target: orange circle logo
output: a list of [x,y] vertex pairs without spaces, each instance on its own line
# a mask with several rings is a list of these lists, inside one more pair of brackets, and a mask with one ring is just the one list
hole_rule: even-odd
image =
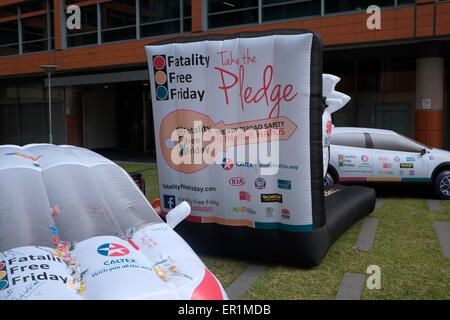
[[167,78],[165,73],[162,71],[157,71],[155,74],[155,82],[159,85],[163,85],[166,81]]

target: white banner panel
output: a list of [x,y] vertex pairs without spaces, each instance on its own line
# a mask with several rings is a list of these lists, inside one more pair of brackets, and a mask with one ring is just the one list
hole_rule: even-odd
[[265,229],[277,229],[293,231],[312,231],[311,175],[310,164],[310,81],[312,33],[286,35],[276,35],[215,41],[216,40],[146,46],[146,50],[149,66],[154,116],[161,208],[166,212],[185,200],[192,206],[190,221]]

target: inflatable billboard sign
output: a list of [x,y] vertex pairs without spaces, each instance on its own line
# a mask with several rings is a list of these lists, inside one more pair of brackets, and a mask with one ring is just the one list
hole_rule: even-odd
[[[311,80],[311,53],[314,38],[312,33],[272,35],[256,37],[174,43],[146,47],[151,79],[156,141],[158,142],[157,153],[160,195],[163,200],[162,210],[166,212],[182,201],[188,201],[191,206],[190,221],[235,226],[245,226],[258,229],[288,229],[294,231],[313,231],[313,217],[312,180],[319,177],[312,176],[310,156],[311,150],[310,103],[316,101],[321,104],[320,89],[322,85]],[[263,209],[273,206],[277,214],[267,215]],[[306,210],[301,211],[294,209],[302,207]],[[321,118],[321,110],[317,110]]]
[[[336,79],[322,76],[322,45],[320,36],[307,30],[276,30],[268,32],[253,32],[225,35],[209,35],[198,37],[185,37],[165,40],[146,46],[154,117],[161,209],[166,212],[185,200],[191,205],[191,215],[176,228],[196,250],[262,257],[272,250],[276,256],[283,256],[282,260],[319,264],[331,240],[327,232],[323,183],[325,164],[322,148],[328,149],[322,134],[322,122],[331,122],[330,114],[348,101],[333,91]],[[328,91],[329,111],[324,117],[323,81],[331,84]]]
[[189,213],[189,205],[183,202],[169,214],[167,224],[162,221],[128,174],[116,164],[89,150],[71,146],[57,146],[45,144],[35,144],[22,147],[10,145],[0,146],[0,300],[31,299],[227,299],[226,294],[221,285],[187,244],[172,228]]

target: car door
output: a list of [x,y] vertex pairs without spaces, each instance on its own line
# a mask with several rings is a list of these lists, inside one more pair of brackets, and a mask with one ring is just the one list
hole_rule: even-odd
[[363,132],[340,132],[332,134],[330,152],[330,163],[336,170],[339,176],[339,181],[365,181],[372,176],[373,164],[372,150],[367,148],[366,147],[366,139]]
[[422,147],[410,140],[394,133],[390,134],[375,133],[371,133],[371,137],[374,145],[373,154],[376,161],[372,180],[381,181],[421,182],[429,182],[428,167],[428,162],[426,157],[421,154]]

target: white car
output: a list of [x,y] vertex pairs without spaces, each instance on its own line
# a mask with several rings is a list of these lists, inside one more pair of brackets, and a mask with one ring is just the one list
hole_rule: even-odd
[[450,152],[430,147],[392,131],[388,130],[364,128],[337,127],[332,130],[330,150],[330,159],[325,184],[332,184],[338,182],[373,182],[430,183],[434,184],[434,191],[441,199],[450,199]]

